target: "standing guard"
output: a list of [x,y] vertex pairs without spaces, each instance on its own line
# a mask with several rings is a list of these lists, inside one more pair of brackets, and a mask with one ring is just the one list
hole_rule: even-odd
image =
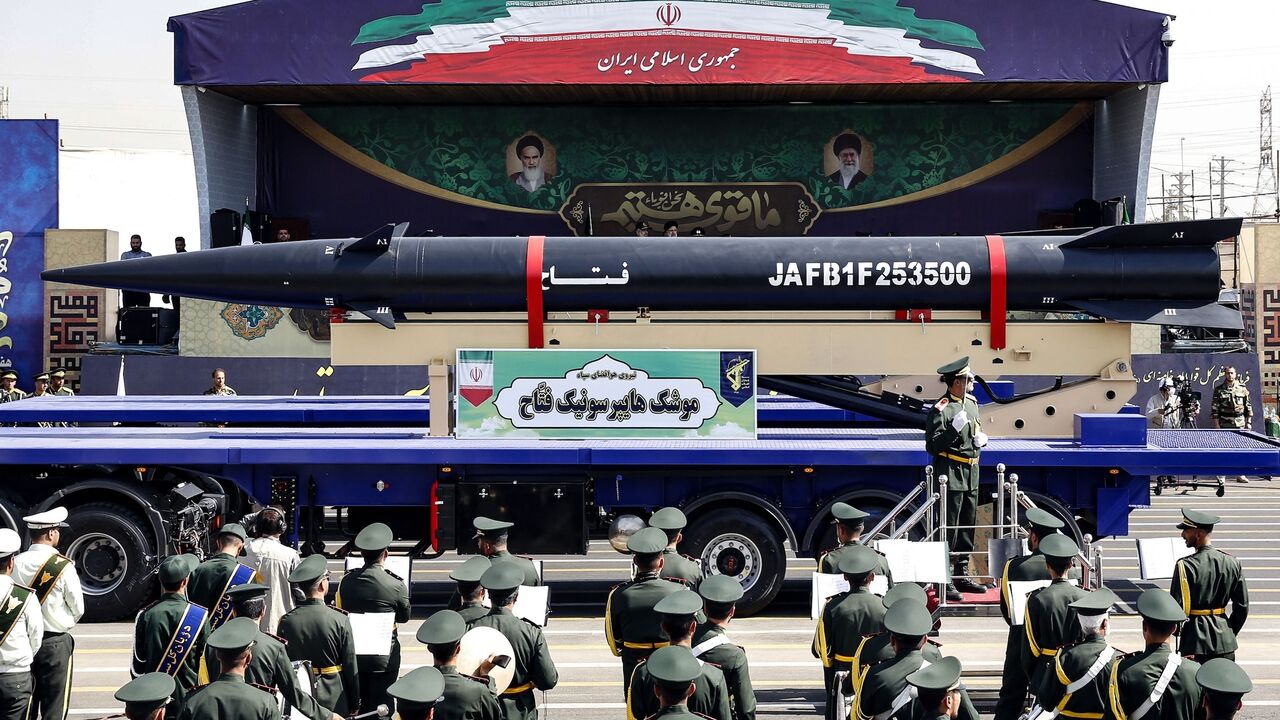
[[826,702],[826,717],[830,720],[836,716],[835,679],[838,673],[851,670],[857,650],[865,636],[881,631],[886,608],[882,599],[870,592],[870,583],[874,579],[878,556],[875,552],[858,544],[842,553],[838,568],[848,582],[850,590],[836,595],[827,600],[820,615],[812,646],[812,653],[823,665]]
[[1172,596],[1163,590],[1152,588],[1143,592],[1137,603],[1138,613],[1143,617],[1142,628],[1145,649],[1113,660],[1108,688],[1109,715],[1117,720],[1196,720],[1202,702],[1200,688],[1195,679],[1201,664],[1172,652],[1167,642],[1187,616]]
[[735,610],[735,604],[744,594],[741,584],[731,577],[717,574],[705,578],[698,588],[704,602],[703,608],[706,622],[699,626],[693,637],[691,650],[695,658],[717,665],[723,673],[728,687],[732,712],[734,720],[755,720],[756,700],[745,650],[731,642],[726,632]]
[[632,581],[614,587],[609,593],[605,610],[605,631],[606,641],[613,655],[621,657],[624,695],[636,664],[650,655],[655,649],[668,645],[669,641],[660,628],[660,618],[653,608],[662,598],[681,590],[682,584],[677,581],[663,579],[660,574],[663,564],[663,553],[666,547],[666,536],[659,528],[642,528],[628,538],[627,549],[633,556],[635,575]]
[[[839,574],[839,561],[844,553],[855,546],[870,547],[859,542],[869,513],[843,502],[837,502],[832,507],[833,522],[835,526],[838,546],[824,553],[819,559],[819,573]],[[887,560],[883,554],[873,550],[878,558],[875,572],[877,576],[884,576],[893,584]]]
[[1177,560],[1170,593],[1179,603],[1190,619],[1182,629],[1177,652],[1202,663],[1216,657],[1234,660],[1238,642],[1237,637],[1247,618],[1249,607],[1248,590],[1240,561],[1212,545],[1210,536],[1220,517],[1188,508],[1183,508],[1183,520],[1177,526],[1187,547],[1195,550],[1194,554]]
[[14,578],[16,583],[32,588],[40,605],[44,624],[43,642],[32,664],[33,688],[31,720],[38,717],[44,720],[64,720],[67,714],[73,667],[74,639],[70,632],[83,615],[85,607],[81,584],[75,567],[71,560],[57,552],[61,537],[61,529],[67,527],[68,510],[64,507],[55,507],[44,512],[24,517],[31,541],[29,548],[15,558]]
[[512,607],[517,599],[523,576],[518,567],[511,563],[496,562],[482,575],[481,582],[492,601],[491,612],[473,623],[472,627],[491,627],[502,633],[513,646],[515,667],[510,687],[502,692],[500,700],[506,720],[535,720],[538,716],[534,690],[552,690],[558,682],[558,673],[553,662],[541,628],[535,624],[513,614]]
[[280,620],[279,633],[284,641],[291,661],[310,661],[316,701],[336,714],[345,716],[357,712],[360,695],[359,680],[353,633],[346,611],[326,605],[324,599],[330,586],[327,559],[317,554],[306,557],[287,579],[302,592],[304,599]]
[[[355,546],[363,554],[364,566],[347,572],[340,581],[335,600],[336,607],[351,613],[394,613],[394,623],[406,623],[410,617],[409,595],[405,580],[383,568],[394,533],[385,523],[373,523],[360,531],[355,538]],[[368,710],[385,704],[394,710],[394,701],[387,693],[387,688],[398,679],[401,657],[401,650],[397,630],[393,626],[389,655],[358,655],[357,661],[361,694],[359,706]]]
[[44,628],[43,619],[34,589],[16,583],[12,576],[15,558],[21,542],[16,532],[8,528],[0,528],[0,720],[25,720],[29,715],[33,689],[32,667],[34,659],[41,647]]
[[1065,525],[1059,518],[1039,508],[1030,508],[1025,513],[1030,554],[1012,558],[1006,561],[1000,577],[1000,610],[1005,621],[1009,626],[1005,652],[1001,686],[993,720],[1017,720],[1023,711],[1028,689],[1029,678],[1028,667],[1022,663],[1022,650],[1026,643],[1024,625],[1011,616],[1013,602],[1009,582],[1043,581],[1052,579],[1039,548],[1042,539],[1058,532]]
[[515,523],[491,519],[483,516],[478,516],[472,521],[480,552],[494,563],[510,563],[520,569],[523,575],[522,586],[541,586],[542,582],[535,564],[530,558],[514,555],[507,550],[509,533]]
[[704,576],[701,563],[694,558],[678,553],[677,546],[683,540],[682,531],[687,525],[687,518],[683,512],[673,507],[664,507],[654,512],[650,517],[649,526],[663,531],[667,538],[667,544],[663,552],[663,565],[660,574],[661,578],[681,580],[691,589],[696,591]]
[[171,676],[175,679],[174,701],[166,710],[166,717],[176,717],[188,690],[197,684],[199,659],[203,651],[209,613],[206,608],[188,600],[186,593],[190,576],[199,561],[192,554],[170,555],[160,563],[157,573],[161,588],[161,598],[140,613],[135,620],[134,651],[131,671],[135,676],[150,672],[161,672]]
[[1066,718],[1096,718],[1104,716],[1108,709],[1107,690],[1110,680],[1109,673],[1116,651],[1107,642],[1109,627],[1109,613],[1118,597],[1104,586],[1069,604],[1075,612],[1083,634],[1083,640],[1064,648],[1053,660],[1053,672],[1044,673],[1041,685],[1034,689],[1037,707]]

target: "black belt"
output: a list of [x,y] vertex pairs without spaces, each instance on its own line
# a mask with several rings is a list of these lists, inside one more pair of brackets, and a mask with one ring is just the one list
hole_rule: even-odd
[[55,638],[67,635],[67,632],[55,632],[45,630],[43,637],[46,638]]

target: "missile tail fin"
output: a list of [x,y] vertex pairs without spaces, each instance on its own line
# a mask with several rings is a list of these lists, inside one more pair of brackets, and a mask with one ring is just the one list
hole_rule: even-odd
[[381,306],[374,303],[364,303],[357,302],[346,304],[348,308],[363,315],[370,320],[377,322],[388,329],[395,329],[395,314],[389,306]]
[[409,222],[402,222],[395,225],[392,232],[392,238],[394,239],[402,237],[406,235],[409,227]]
[[1197,246],[1211,246],[1218,242],[1238,236],[1242,225],[1242,218],[1218,218],[1205,220],[1152,223],[1100,227],[1071,239],[1058,243],[1059,248],[1081,249],[1096,248]]
[[[401,226],[387,224],[353,243],[343,247],[343,252],[383,253],[390,248],[390,240],[394,237],[400,237],[394,233]],[[403,223],[405,231],[408,223]]]
[[1240,330],[1243,326],[1241,312],[1217,303],[1193,304],[1154,300],[1150,301],[1120,301],[1098,300],[1094,301],[1070,301],[1071,305],[1085,312],[1105,319],[1122,322],[1176,326],[1201,327],[1228,330]]

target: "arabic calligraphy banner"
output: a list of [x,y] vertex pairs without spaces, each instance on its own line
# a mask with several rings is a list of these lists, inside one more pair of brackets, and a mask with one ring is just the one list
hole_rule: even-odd
[[639,222],[647,222],[656,234],[668,223],[676,223],[681,234],[687,235],[697,230],[715,236],[801,236],[806,234],[822,210],[812,196],[800,183],[755,183],[621,184],[586,184],[577,186],[559,213],[570,229],[578,235],[618,236],[633,235]]
[[0,368],[15,369],[20,375],[18,386],[30,391],[31,377],[43,371],[45,329],[44,325],[43,284],[39,276],[44,267],[44,231],[58,225],[58,123],[51,120],[2,120],[0,124],[0,167],[6,170],[0,174]]
[[457,357],[456,437],[463,438],[492,437],[570,439],[610,437],[641,438],[748,439],[756,436],[755,351],[663,350],[540,350],[459,350]]

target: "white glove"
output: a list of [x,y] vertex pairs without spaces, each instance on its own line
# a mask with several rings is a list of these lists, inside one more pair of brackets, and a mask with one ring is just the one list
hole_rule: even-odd
[[988,438],[987,434],[981,431],[975,433],[974,439],[976,446],[980,448],[985,447],[988,443]]
[[962,410],[956,414],[951,422],[952,427],[958,432],[962,430],[968,422],[967,411]]

